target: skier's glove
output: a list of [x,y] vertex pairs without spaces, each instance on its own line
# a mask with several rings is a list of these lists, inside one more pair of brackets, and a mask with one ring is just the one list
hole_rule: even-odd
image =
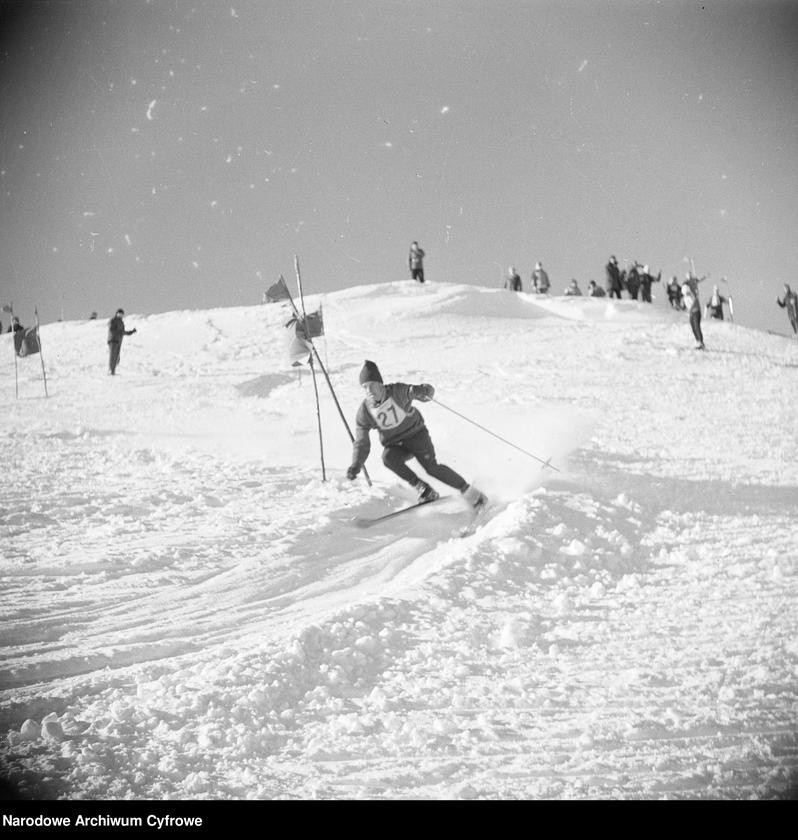
[[429,384],[423,384],[418,388],[422,391],[417,398],[420,401],[424,401],[424,402],[432,400],[434,396],[435,390],[433,386]]
[[349,480],[354,480],[360,471],[360,467],[353,465],[347,468],[346,475]]

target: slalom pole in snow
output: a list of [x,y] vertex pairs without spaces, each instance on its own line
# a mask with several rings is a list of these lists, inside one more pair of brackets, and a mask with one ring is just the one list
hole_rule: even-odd
[[[313,359],[313,352],[311,352],[309,360],[311,371],[315,397],[321,461],[322,473],[322,479],[326,483],[326,475],[322,429],[319,398],[316,376]],[[295,266],[298,288],[303,319],[303,325],[307,324],[307,318],[305,308],[298,261],[295,256]],[[305,326],[306,336],[306,340],[309,341],[309,332]]]
[[15,389],[15,396],[18,400],[19,395],[18,382],[18,366],[16,345],[15,338],[15,333],[13,330],[14,319],[13,308],[13,302],[7,306],[3,306],[3,310],[9,312],[11,316],[11,335],[12,339],[11,344],[12,350],[14,354]]
[[8,306],[8,310],[11,314],[11,349],[14,354],[14,394],[18,400],[19,398],[19,372],[17,358],[17,346],[16,337],[17,335],[14,331],[14,304],[10,303]]
[[[348,434],[350,441],[354,442],[354,436],[346,419],[336,395],[329,376],[313,343],[312,339],[308,338],[307,340],[323,374],[327,383],[340,417]],[[284,278],[280,277],[288,295],[288,299],[296,316],[300,317],[298,310],[290,293],[285,285]],[[364,465],[362,471],[368,485],[373,486],[369,475]]]
[[36,331],[36,336],[39,347],[39,352],[43,375],[44,387],[46,399],[49,395],[47,389],[47,383],[45,367],[43,359],[43,354],[40,333],[40,329],[39,318],[37,309],[35,307]]
[[433,397],[432,401],[459,417],[484,431],[508,445],[520,451],[526,455],[542,464],[544,468],[548,467],[558,472],[560,470],[551,464],[551,458],[544,460],[538,457],[517,445],[509,441],[476,422],[453,409],[445,405]]

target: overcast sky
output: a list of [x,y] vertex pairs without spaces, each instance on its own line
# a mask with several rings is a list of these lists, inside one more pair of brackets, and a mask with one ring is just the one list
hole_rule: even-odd
[[798,4],[783,2],[503,2],[499,0],[317,0],[60,1],[4,5],[0,65],[0,298],[29,322],[37,305],[43,321],[108,315],[120,305],[130,314],[256,303],[281,273],[294,283],[293,256],[299,254],[306,293],[407,278],[407,246],[416,239],[426,251],[428,280],[500,285],[509,264],[517,266],[527,289],[535,260],[543,261],[557,293],[572,279],[602,281],[608,256],[648,263],[665,277],[685,273],[687,256],[734,298],[738,323],[787,333],[787,315],[774,304],[785,283],[798,287]]

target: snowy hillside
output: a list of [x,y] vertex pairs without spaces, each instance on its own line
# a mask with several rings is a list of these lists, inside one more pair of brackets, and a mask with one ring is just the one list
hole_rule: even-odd
[[[50,397],[43,397],[39,356],[19,360],[20,398],[16,401],[10,335],[0,341],[0,443],[7,479],[0,490],[0,537],[2,598],[0,684],[3,776],[24,796],[36,798],[339,798],[392,799],[785,798],[795,791],[798,762],[798,414],[798,343],[723,323],[703,323],[708,352],[696,353],[686,316],[636,302],[536,297],[464,285],[417,285],[407,282],[351,288],[323,297],[326,338],[317,341],[350,427],[362,395],[357,378],[364,359],[375,360],[387,381],[431,382],[440,402],[421,405],[439,458],[485,490],[493,501],[492,518],[470,537],[452,538],[469,517],[457,498],[361,531],[351,519],[397,509],[413,497],[383,466],[375,434],[367,467],[375,486],[344,480],[351,444],[325,383],[319,380],[328,482],[322,482],[312,379],[286,363],[285,304],[128,317],[118,376],[106,375],[105,322],[66,322],[41,328]],[[445,405],[554,465],[548,469],[447,410]]]

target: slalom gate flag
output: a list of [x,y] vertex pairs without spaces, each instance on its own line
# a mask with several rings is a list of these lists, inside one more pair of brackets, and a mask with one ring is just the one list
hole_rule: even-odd
[[324,329],[322,309],[320,307],[318,311],[307,314],[305,321],[305,327],[308,337],[312,339],[313,338],[324,336]]
[[271,286],[266,292],[266,300],[270,303],[282,300],[290,299],[290,294],[286,286],[284,279],[280,277],[279,281]]
[[284,325],[289,331],[288,345],[287,352],[292,366],[298,366],[309,362],[312,353],[312,349],[300,320],[294,317]]
[[24,357],[40,353],[41,347],[38,332],[38,327],[34,326],[14,333],[14,339],[15,349],[18,356]]

